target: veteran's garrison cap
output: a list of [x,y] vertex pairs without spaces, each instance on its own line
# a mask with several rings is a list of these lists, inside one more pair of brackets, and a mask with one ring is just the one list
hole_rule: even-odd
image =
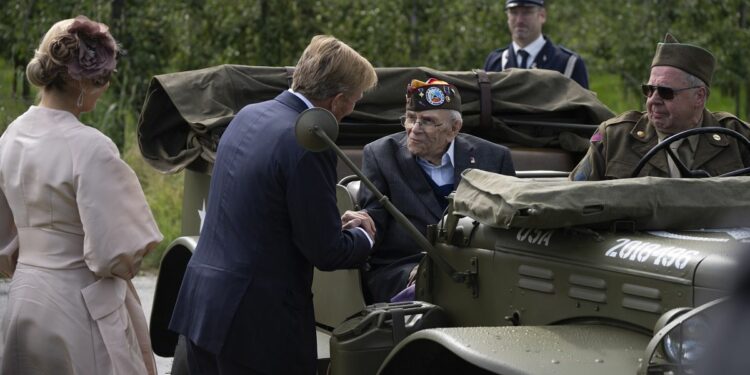
[[651,67],[658,66],[671,66],[680,69],[697,77],[703,81],[708,86],[710,86],[715,67],[715,59],[712,53],[705,49],[694,45],[688,44],[680,43],[670,33],[666,34],[664,42],[658,43]]
[[407,85],[406,100],[406,109],[415,112],[436,109],[445,109],[461,111],[461,99],[456,87],[444,81],[438,80],[434,78],[430,78],[425,82],[414,79]]

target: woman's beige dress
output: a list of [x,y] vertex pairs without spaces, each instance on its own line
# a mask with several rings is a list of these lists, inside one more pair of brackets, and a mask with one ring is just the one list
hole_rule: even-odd
[[69,112],[33,106],[14,121],[0,139],[0,272],[12,277],[6,314],[2,320],[0,362],[2,374],[157,374],[147,330],[147,324],[139,299],[130,280],[138,270],[148,247],[162,239],[134,172],[120,158],[116,146],[98,130],[84,125]]

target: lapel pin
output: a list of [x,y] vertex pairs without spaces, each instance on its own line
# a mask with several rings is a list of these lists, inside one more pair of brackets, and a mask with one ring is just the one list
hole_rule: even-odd
[[470,158],[470,164],[475,164],[476,162],[474,157],[472,155]]

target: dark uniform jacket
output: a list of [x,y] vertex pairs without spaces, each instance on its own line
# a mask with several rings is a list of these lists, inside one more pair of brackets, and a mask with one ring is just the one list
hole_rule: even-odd
[[[587,153],[570,175],[571,180],[600,180],[630,177],[642,157],[659,142],[655,128],[651,125],[645,112],[630,111],[622,114],[601,124],[591,140],[591,144]],[[694,154],[691,169],[701,169],[707,171],[712,177],[735,170],[750,166],[750,149],[738,143],[735,139],[723,134],[708,134],[701,134]],[[737,131],[746,137],[750,137],[750,128],[748,124],[725,112],[711,112],[704,110],[701,127],[722,127]],[[666,150],[655,155],[644,167],[638,176],[670,177],[670,173]]]
[[[365,146],[363,153],[363,172],[385,196],[424,234],[428,225],[436,224],[443,217],[443,211],[428,181],[428,177],[419,165],[415,157],[406,147],[406,132],[400,132],[380,139]],[[363,186],[359,191],[359,203],[373,218],[377,229],[376,242],[369,262],[374,270],[410,258],[404,268],[408,277],[408,271],[419,261],[420,247],[398,223],[387,212],[368,189]],[[460,180],[460,173],[469,167],[509,175],[515,174],[510,152],[508,148],[467,134],[460,134],[455,138],[454,151],[454,190]],[[370,290],[373,303],[386,301],[405,286],[407,280],[399,277],[380,275],[371,281],[371,275],[365,272],[364,279]]]
[[[576,81],[583,87],[589,89],[588,76],[584,61],[578,54],[564,47],[556,45],[544,35],[546,43],[534,60],[532,67],[557,71]],[[506,47],[498,49],[491,52],[486,59],[484,67],[485,71],[501,71],[510,68],[517,68],[517,62],[516,55],[511,44]],[[508,49],[508,57],[506,65],[502,67],[502,54]]]
[[169,328],[184,335],[200,348],[242,364],[264,374],[316,374],[316,336],[311,287],[314,266],[324,270],[362,265],[371,251],[369,241],[362,230],[342,230],[335,195],[335,155],[333,151],[311,152],[303,149],[296,141],[293,128],[297,117],[307,106],[292,93],[286,91],[272,100],[247,106],[238,113],[221,137],[211,180],[207,211],[199,242],[186,270]]

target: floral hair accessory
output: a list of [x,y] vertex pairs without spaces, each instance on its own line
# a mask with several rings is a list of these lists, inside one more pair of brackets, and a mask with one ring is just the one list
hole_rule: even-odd
[[114,71],[116,66],[117,48],[116,42],[109,32],[108,26],[91,20],[84,16],[78,16],[68,28],[68,33],[60,37],[51,44],[50,55],[55,62],[66,67],[69,76],[76,80],[87,79],[96,80],[107,77]]

